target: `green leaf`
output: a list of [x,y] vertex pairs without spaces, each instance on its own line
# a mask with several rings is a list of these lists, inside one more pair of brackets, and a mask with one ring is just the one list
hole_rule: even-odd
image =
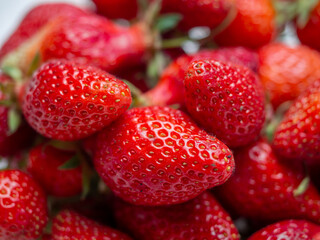
[[80,166],[81,162],[77,155],[74,155],[74,156],[60,166],[59,167],[58,169],[61,170],[67,170],[76,168]]
[[297,3],[297,11],[298,15],[297,22],[298,26],[301,28],[305,27],[309,19],[310,15],[312,11],[316,6],[318,4],[319,0],[298,0]]
[[71,142],[55,140],[52,140],[50,141],[46,144],[44,145],[49,145],[54,147],[55,148],[62,150],[72,151],[76,151],[78,148],[76,143],[75,142]]
[[166,58],[165,56],[161,51],[157,52],[153,58],[149,63],[147,70],[147,74],[149,79],[148,83],[149,87],[154,87],[156,84],[160,75],[160,74],[163,70],[166,64]]
[[8,119],[9,133],[10,135],[14,133],[18,128],[20,126],[21,120],[21,116],[17,110],[13,108],[11,108],[8,113]]
[[308,189],[310,181],[310,179],[308,176],[304,178],[299,185],[293,192],[294,197],[297,197],[305,193],[306,190]]
[[29,67],[28,72],[27,71],[28,76],[31,76],[35,70],[39,68],[41,61],[41,56],[39,52],[37,52],[34,57]]
[[9,107],[12,106],[13,102],[10,100],[0,100],[0,105],[3,106]]
[[183,43],[191,39],[187,36],[183,36],[185,37],[181,37],[169,39],[163,40],[161,43],[161,48],[163,49],[176,48],[181,47]]
[[83,199],[89,194],[90,188],[90,175],[91,177],[89,166],[85,163],[83,161],[82,166],[82,191],[81,198]]
[[163,33],[171,30],[175,28],[181,20],[182,19],[182,15],[180,14],[173,13],[171,14],[166,14],[159,17],[156,21],[155,25],[156,29]]
[[20,69],[16,67],[10,66],[3,66],[2,70],[5,74],[9,76],[14,80],[18,82],[21,82],[23,77],[23,75]]

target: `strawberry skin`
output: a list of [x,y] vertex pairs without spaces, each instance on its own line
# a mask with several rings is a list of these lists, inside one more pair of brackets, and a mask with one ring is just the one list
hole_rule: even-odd
[[203,126],[209,132],[214,134],[226,144],[231,147],[237,147],[246,145],[256,139],[259,135],[265,120],[264,101],[264,96],[260,82],[252,71],[247,68],[215,61],[216,60],[201,60],[194,61],[190,64],[184,81],[186,106],[193,119]]
[[311,239],[316,240],[320,239],[320,226],[314,224],[304,220],[286,220],[268,226],[262,229],[251,236],[248,240],[278,240],[282,239],[303,240],[309,240]]
[[320,57],[319,53],[303,45],[292,47],[287,46],[281,43],[272,43],[262,48],[259,52],[260,64],[259,75],[265,90],[269,93],[271,102],[275,108],[285,101],[293,100],[306,90],[308,86],[320,77]]
[[315,163],[320,163],[320,118],[319,114],[320,110],[320,78],[308,88],[306,92],[301,95],[293,104],[289,109],[283,120],[278,127],[275,134],[273,144],[275,151],[281,156],[287,159],[302,161],[305,161],[312,164]]
[[96,170],[110,189],[118,196],[127,201],[137,205],[165,205],[185,202],[195,197],[207,189],[224,183],[231,175],[234,168],[233,154],[224,144],[214,137],[210,136],[196,126],[192,120],[183,112],[165,107],[147,107],[128,110],[118,121],[98,134],[97,145],[94,161]]
[[102,225],[79,214],[73,211],[69,210],[63,210],[53,219],[52,232],[52,240],[67,240],[71,239],[82,240],[87,240],[91,239],[100,240],[130,240],[131,238],[127,236],[127,235],[109,227]]
[[7,240],[11,239],[18,240],[33,240],[38,238],[42,233],[42,231],[46,225],[48,218],[46,198],[44,193],[38,184],[28,175],[18,170],[5,170],[0,172],[0,239]]
[[117,70],[141,64],[150,45],[150,38],[145,25],[140,23],[134,25],[130,27],[126,27],[118,25],[102,17],[94,15],[87,15],[74,18],[62,18],[57,20],[54,24],[52,23],[48,32],[42,41],[42,45],[40,50],[43,61],[51,59],[61,59],[76,60],[81,63],[93,65],[102,69],[108,72],[114,72]]
[[227,240],[231,240],[240,239],[237,231],[230,217],[215,199],[209,192],[205,192],[196,198],[188,202],[172,206],[152,207],[136,206],[120,201],[116,203],[115,217],[121,227],[127,230],[137,239],[144,240],[154,239],[161,240],[207,239],[214,240],[222,239]]
[[236,64],[245,66],[252,69],[253,71],[257,72],[259,61],[257,53],[253,51],[246,48],[240,47],[226,47],[222,48],[213,50],[203,50],[195,54],[191,55],[183,55],[179,57],[175,60],[164,70],[156,87],[147,92],[144,96],[148,99],[148,101],[151,105],[155,105],[168,106],[174,104],[180,104],[181,106],[185,106],[185,96],[183,83],[186,72],[190,63],[194,60],[204,59],[212,59],[223,62]]
[[260,220],[268,222],[292,218],[309,220],[318,223],[320,222],[320,195],[311,182],[304,192],[297,196],[293,192],[297,189],[305,175],[293,168],[292,169],[282,164],[275,156],[269,144],[263,140],[259,141],[235,153],[235,158],[237,165],[235,173],[225,184],[218,189],[218,194],[222,201],[236,213],[242,216],[256,221]]
[[136,17],[138,13],[138,0],[116,0],[118,1],[110,0],[92,0],[92,1],[95,5],[98,13],[110,19],[117,19],[121,18],[125,19],[130,20]]
[[276,34],[276,30],[275,11],[272,5],[272,1],[268,0],[235,0],[235,5],[236,15],[230,24],[220,33],[214,38],[215,42],[222,46],[243,46],[251,48],[258,48],[270,42],[274,38]]
[[28,170],[31,174],[49,195],[60,197],[67,197],[76,195],[81,193],[82,189],[82,170],[80,166],[70,169],[59,169],[63,164],[75,156],[75,152],[58,149],[54,147],[49,144],[41,144],[31,149],[29,153]]
[[17,48],[19,46],[25,41],[38,32],[41,27],[42,27],[51,20],[57,17],[62,16],[73,16],[77,17],[86,14],[84,10],[72,5],[63,3],[45,3],[47,4],[42,4],[35,7],[29,11],[15,31],[4,44],[0,50],[0,59],[10,52]]
[[126,84],[107,73],[94,67],[90,67],[63,60],[53,60],[41,66],[35,74],[27,87],[22,108],[24,114],[29,124],[39,133],[49,138],[64,140],[76,140],[84,138],[100,130],[112,122],[128,109],[131,103],[131,98],[130,91]]

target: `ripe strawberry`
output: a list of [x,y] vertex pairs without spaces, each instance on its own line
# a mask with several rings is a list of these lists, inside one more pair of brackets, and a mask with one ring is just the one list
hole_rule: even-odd
[[118,1],[110,0],[92,0],[92,1],[95,5],[98,13],[110,19],[116,19],[123,18],[129,20],[130,20],[136,17],[138,13],[138,1],[136,0],[116,0]]
[[184,83],[185,87],[185,96],[187,108],[193,119],[203,126],[207,131],[214,134],[226,144],[233,147],[243,146],[255,140],[259,135],[265,120],[264,101],[264,97],[261,86],[259,81],[253,72],[247,68],[239,66],[218,62],[214,60],[199,60],[191,63],[187,72]]
[[318,3],[315,7],[311,12],[309,18],[309,19],[305,26],[301,27],[297,25],[296,24],[297,33],[298,37],[302,44],[304,44],[318,50],[320,50],[320,33],[318,30],[320,27],[320,2],[318,2]]
[[162,11],[166,13],[170,12],[179,13],[183,16],[179,26],[183,30],[188,30],[194,27],[201,26],[205,26],[211,28],[215,28],[220,25],[227,16],[233,5],[233,0],[163,0],[162,5]]
[[153,239],[162,240],[206,239],[225,239],[240,239],[237,231],[230,217],[210,193],[206,192],[196,198],[188,202],[177,205],[161,207],[153,207],[135,206],[120,201],[116,203],[116,209],[115,213],[116,219],[120,226],[132,234],[136,239],[145,240]]
[[52,236],[48,234],[44,234],[41,239],[42,240],[52,240]]
[[34,240],[40,236],[46,224],[48,219],[46,198],[40,186],[28,175],[18,170],[6,170],[0,172],[0,239],[29,240]]
[[54,196],[63,197],[73,196],[81,193],[82,189],[82,172],[81,165],[70,169],[58,169],[65,163],[74,157],[76,153],[71,151],[62,150],[54,147],[48,144],[41,144],[31,149],[29,155],[28,170],[37,181],[43,188],[47,193]]
[[284,220],[286,221],[279,222],[268,226],[262,229],[251,236],[248,240],[276,240],[285,239],[308,240],[312,239],[315,240],[320,239],[320,226],[314,224],[304,220]]
[[127,201],[137,205],[165,205],[184,202],[195,197],[207,189],[224,183],[230,176],[234,168],[234,163],[232,153],[222,142],[199,129],[189,117],[181,111],[163,107],[148,107],[128,110],[118,121],[98,134],[96,154],[94,160],[96,170],[110,189],[118,196]]
[[[10,131],[9,122],[10,121],[9,117],[10,107],[0,104],[0,156],[6,157],[14,154],[18,152],[22,149],[30,145],[35,135],[32,129],[23,121],[20,125],[17,130],[11,133]],[[6,75],[0,72],[0,84],[10,84],[12,80]],[[0,100],[9,100],[10,97],[7,94],[0,90]]]
[[250,68],[256,72],[258,68],[259,62],[258,56],[256,52],[250,50],[242,47],[226,47],[222,48],[213,50],[203,50],[193,55],[183,55],[178,58],[174,61],[165,69],[160,78],[159,82],[156,87],[149,91],[144,95],[148,101],[152,105],[166,105],[179,104],[183,107],[185,105],[183,80],[188,67],[192,60],[197,60],[203,58],[214,59],[218,61],[232,63],[239,65],[243,65]]
[[311,182],[304,191],[299,192],[297,189],[305,175],[294,169],[283,165],[275,156],[270,145],[266,142],[261,140],[235,153],[235,158],[237,162],[237,167],[234,175],[222,186],[218,189],[218,193],[221,200],[237,213],[252,220],[275,221],[292,218],[309,220],[315,222],[320,222],[320,196]]
[[315,51],[305,46],[290,47],[280,43],[272,43],[264,47],[259,51],[260,63],[259,74],[265,89],[270,95],[271,101],[274,107],[278,107],[282,103],[289,100],[293,100],[298,97],[301,93],[305,91],[308,86],[317,79],[320,78],[320,55]]
[[23,19],[20,24],[14,32],[4,44],[0,50],[0,59],[2,58],[7,54],[15,49],[32,36],[39,31],[39,29],[47,23],[54,18],[61,16],[73,16],[77,17],[86,14],[85,11],[72,5],[63,3],[44,3],[46,4],[41,4],[31,9]]
[[289,109],[280,125],[276,131],[273,144],[276,152],[282,157],[295,160],[305,161],[309,163],[320,163],[320,114],[319,116],[320,108],[320,78],[307,89],[307,91],[300,96]]
[[127,235],[109,227],[102,225],[79,214],[73,211],[69,210],[64,210],[57,215],[53,220],[52,231],[52,240],[65,240],[69,239],[84,240],[92,239],[99,240],[130,240],[131,238],[127,236]]
[[220,33],[215,37],[215,41],[219,44],[225,46],[245,46],[251,48],[258,48],[268,43],[275,37],[276,29],[275,15],[275,11],[270,0],[235,0],[236,16],[228,26]]
[[41,134],[50,138],[62,140],[75,140],[84,138],[100,130],[109,124],[121,115],[130,106],[131,102],[130,90],[124,83],[103,71],[96,68],[78,64],[69,61],[61,60],[55,60],[46,63],[35,73],[26,90],[25,96],[22,108],[24,114],[27,120],[32,127]]
[[73,18],[65,18],[57,19],[55,22],[48,25],[49,30],[42,41],[41,54],[42,60],[46,61],[50,59],[61,59],[76,60],[81,63],[93,65],[109,72],[118,70],[127,67],[139,65],[143,60],[151,42],[150,35],[147,31],[147,27],[143,24],[138,23],[130,27],[126,27],[118,25],[102,17],[90,15]]

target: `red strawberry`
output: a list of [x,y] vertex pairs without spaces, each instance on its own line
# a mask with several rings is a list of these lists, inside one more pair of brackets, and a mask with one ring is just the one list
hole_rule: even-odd
[[98,13],[103,15],[108,18],[113,19],[123,18],[126,19],[130,20],[136,17],[138,13],[138,1],[136,0],[115,0],[117,1],[111,0],[92,0],[96,7]]
[[319,116],[320,108],[320,78],[310,86],[306,92],[299,97],[289,109],[280,125],[276,131],[273,144],[276,152],[283,157],[295,160],[306,161],[309,163],[320,163],[320,114]]
[[139,65],[143,60],[151,42],[150,37],[144,24],[136,24],[130,27],[126,27],[118,25],[102,17],[90,15],[73,18],[61,18],[50,24],[48,32],[42,41],[41,52],[42,59],[45,61],[51,59],[60,58],[71,60],[76,60],[81,63],[93,65],[109,72],[125,68],[131,66]]
[[259,75],[266,91],[270,94],[271,101],[274,107],[278,107],[282,103],[289,100],[293,100],[298,97],[301,93],[305,91],[308,86],[317,79],[320,78],[320,55],[315,51],[303,45],[294,47],[290,47],[280,43],[272,43],[264,47],[259,51],[260,63]]
[[320,27],[320,2],[318,2],[318,3],[311,12],[308,20],[305,26],[301,27],[297,25],[296,26],[297,30],[297,34],[301,43],[309,46],[315,49],[320,50],[320,33],[318,30]]
[[255,140],[259,135],[265,120],[264,99],[262,88],[259,81],[253,72],[246,68],[239,66],[226,64],[212,60],[199,60],[191,63],[187,72],[184,83],[186,92],[185,96],[187,108],[192,117],[208,131],[213,133],[226,144],[233,147],[243,146]]
[[75,212],[68,210],[64,210],[57,215],[53,220],[52,231],[52,240],[65,240],[69,239],[84,240],[92,239],[99,240],[130,240],[131,238],[127,236],[127,235],[109,227],[102,225],[79,214]]
[[52,240],[52,236],[48,234],[44,234],[41,239],[42,240]]
[[32,175],[39,183],[47,193],[54,196],[63,197],[73,196],[81,193],[82,189],[82,172],[81,165],[70,169],[58,169],[61,167],[69,160],[76,157],[75,152],[58,149],[54,147],[49,144],[41,144],[31,149],[29,155],[28,170]]
[[130,106],[131,102],[130,90],[124,83],[103,71],[96,68],[78,64],[68,61],[60,60],[55,60],[45,64],[35,73],[26,90],[25,99],[22,106],[24,115],[31,126],[40,133],[47,137],[62,140],[75,140],[84,138],[100,130],[109,124],[121,115]]
[[48,219],[46,198],[40,186],[29,176],[18,170],[7,170],[3,171],[0,171],[0,239],[7,240],[11,239],[18,240],[34,240],[40,236],[46,224]]
[[188,116],[181,111],[163,107],[147,107],[128,110],[118,121],[98,134],[96,154],[94,160],[96,170],[110,189],[117,195],[127,201],[139,205],[165,205],[184,202],[195,197],[207,189],[224,183],[230,176],[234,168],[233,156],[230,150],[221,142],[217,139],[200,130]]
[[15,31],[4,44],[0,50],[0,58],[1,58],[10,52],[15,49],[32,36],[39,31],[39,29],[47,23],[54,18],[61,16],[73,16],[77,17],[86,14],[85,11],[72,5],[63,3],[46,3],[37,6],[30,10],[27,14],[23,19],[20,24]]
[[153,239],[162,240],[174,240],[197,239],[208,239],[212,240],[221,239],[227,240],[228,239],[240,239],[237,231],[230,217],[210,193],[206,192],[196,198],[188,202],[177,205],[161,207],[152,207],[136,206],[121,202],[117,202],[115,214],[117,221],[123,228],[128,230],[136,239],[145,240]]
[[[9,116],[9,112],[11,111],[10,107],[0,104],[0,156],[7,156],[12,155],[18,152],[22,149],[30,145],[35,135],[32,129],[23,121],[17,130],[11,133],[10,131],[9,122],[10,121]],[[12,80],[7,76],[0,72],[0,84],[10,84]],[[10,97],[7,94],[0,90],[0,100],[9,100]]]
[[304,192],[296,190],[305,176],[297,170],[289,168],[281,163],[275,156],[270,145],[266,142],[261,140],[235,153],[235,158],[237,162],[237,167],[234,175],[222,186],[218,189],[218,193],[222,200],[226,204],[237,213],[244,217],[254,220],[271,221],[276,221],[289,218],[304,219],[320,223],[320,195],[311,183],[307,186]]
[[309,240],[311,239],[316,240],[320,240],[320,226],[314,224],[303,220],[284,220],[286,221],[279,222],[268,226],[262,229],[251,236],[248,240],[278,240],[282,239],[301,240]]
[[220,33],[215,37],[215,40],[218,44],[226,46],[236,46],[240,45],[252,48],[258,48],[270,42],[275,36],[276,28],[275,15],[275,11],[272,5],[272,1],[268,0],[235,0],[236,6],[236,16],[228,26]]
[[159,82],[156,87],[146,93],[145,96],[150,104],[155,105],[166,105],[179,104],[183,106],[185,105],[183,79],[184,81],[185,74],[191,61],[194,60],[203,58],[214,59],[223,62],[233,63],[239,65],[243,65],[250,68],[256,72],[258,68],[259,61],[258,58],[257,53],[248,49],[241,47],[228,47],[212,50],[203,50],[191,56],[187,55],[183,55],[178,58],[174,61],[165,69],[160,78]]
[[233,0],[163,0],[162,7],[162,11],[167,13],[169,12],[180,13],[183,17],[179,27],[184,30],[188,30],[194,27],[200,26],[204,26],[214,28],[220,25],[227,16],[233,5]]

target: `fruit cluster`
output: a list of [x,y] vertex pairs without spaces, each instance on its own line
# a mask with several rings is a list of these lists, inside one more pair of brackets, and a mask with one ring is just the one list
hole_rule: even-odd
[[[30,10],[0,50],[0,240],[131,240],[210,240],[218,239],[281,240],[320,239],[320,52],[320,2],[298,0],[91,0],[95,9],[82,9],[65,3],[54,3],[39,5]],[[289,45],[285,40],[289,30],[301,44]]]

